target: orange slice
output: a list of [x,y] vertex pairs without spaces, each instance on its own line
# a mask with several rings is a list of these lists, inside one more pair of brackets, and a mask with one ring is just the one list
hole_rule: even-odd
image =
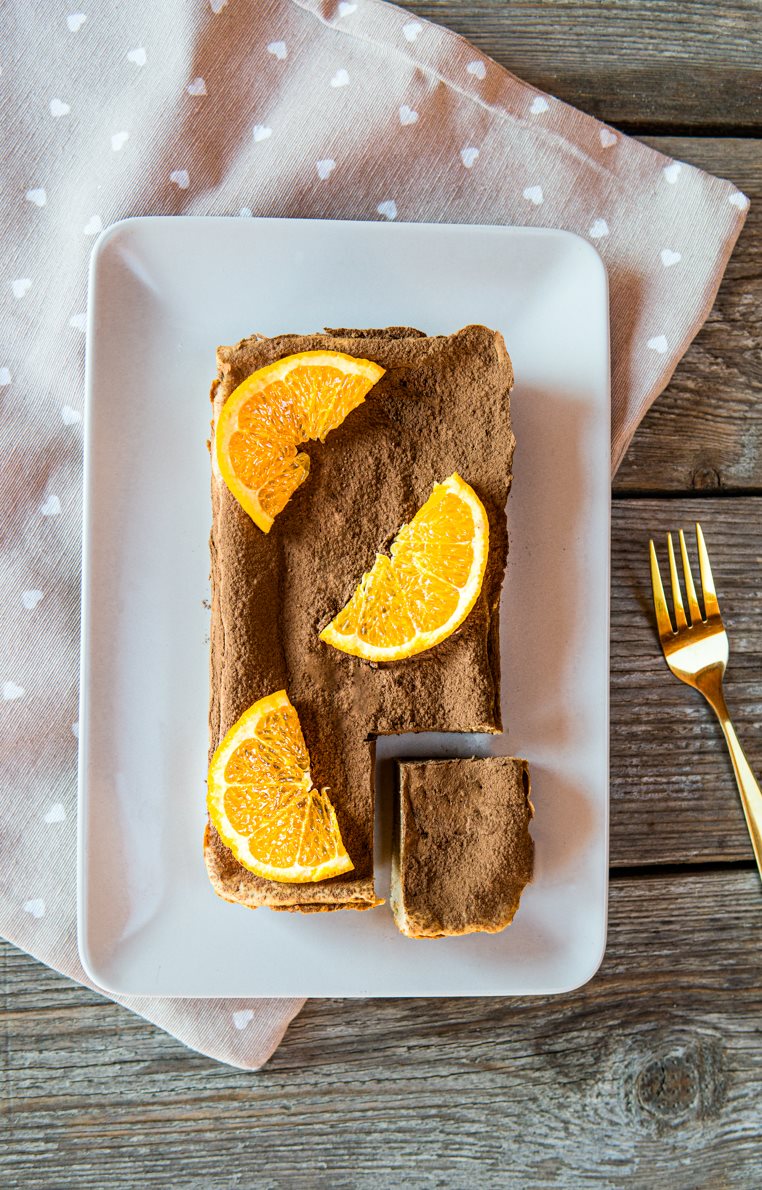
[[432,647],[453,633],[471,612],[481,589],[488,556],[489,532],[487,513],[473,489],[456,473],[435,486],[431,495],[409,523],[401,528],[391,546],[391,557],[379,554],[370,572],[365,574],[346,606],[320,634],[320,639],[338,649],[370,661],[392,661],[407,658]]
[[308,351],[285,357],[253,373],[237,387],[224,404],[218,420],[215,435],[215,455],[220,474],[233,495],[262,531],[269,532],[274,520],[309,473],[309,456],[296,448],[310,439],[324,441],[328,433],[342,423],[351,410],[363,402],[367,393],[384,373],[384,369],[370,361],[331,351]]
[[221,838],[242,865],[259,876],[278,882],[299,883],[319,881],[352,870],[354,866],[344,847],[334,808],[326,790],[313,789],[308,754],[297,714],[284,690],[255,702],[231,728],[215,752],[209,768],[207,804],[210,816]]

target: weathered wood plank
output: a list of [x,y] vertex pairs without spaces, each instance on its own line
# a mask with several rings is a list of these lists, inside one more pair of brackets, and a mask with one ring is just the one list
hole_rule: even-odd
[[616,492],[643,491],[734,489],[762,491],[762,218],[762,140],[721,140],[689,138],[646,138],[651,145],[671,155],[733,180],[753,201],[710,317],[681,361],[667,390],[659,397],[637,433],[615,479]]
[[762,921],[762,897],[756,873],[735,871],[666,878],[625,878],[612,885],[609,947],[601,971],[587,987],[566,996],[522,1000],[311,1001],[268,1066],[258,1074],[244,1074],[203,1059],[137,1018],[52,974],[4,943],[0,949],[6,998],[3,1102],[6,1140],[0,1151],[0,1181],[15,1187],[211,1187],[377,1187],[598,1186],[753,1187],[762,1162],[762,1034],[762,954],[757,942]]
[[401,6],[458,32],[513,73],[608,122],[645,133],[671,129],[708,131],[759,130],[762,126],[762,63],[758,52],[762,30],[762,10],[758,0],[727,0],[721,5],[684,0],[644,5],[642,0],[610,0],[592,5],[581,0],[555,0],[551,5],[538,0],[472,0],[401,0]]
[[[711,316],[637,435],[616,477],[616,491],[649,491],[724,488],[762,491],[762,325],[762,140],[731,138],[642,136],[645,141],[669,155],[733,180],[753,202]],[[688,127],[694,117],[705,130],[714,118],[724,122],[730,111],[709,80],[702,81],[702,96],[711,95],[711,102],[698,101],[690,67],[669,69],[669,53],[660,42],[661,22],[666,22],[667,42],[673,53],[702,56],[715,44],[720,58],[743,91],[747,85],[733,55],[753,50],[739,48],[756,20],[758,45],[762,43],[762,1],[723,6],[721,19],[716,5],[678,4],[649,6],[647,18],[639,0],[604,5],[499,3],[464,4],[458,0],[439,3],[411,5],[422,14],[457,29],[530,82],[555,90],[543,70],[561,71],[574,60],[612,90],[612,103],[596,103],[590,89],[569,87],[561,97],[620,126],[634,127],[626,112],[648,113],[648,102],[626,82],[626,72],[645,60],[639,52],[654,52],[653,75],[645,83],[649,100],[661,106],[664,87],[681,89],[687,105],[679,120]],[[762,80],[747,92],[759,118],[762,111]],[[637,127],[656,129],[660,123],[650,118]],[[637,95],[636,108],[622,112],[616,104],[631,104]],[[615,61],[606,57],[605,46],[613,47]],[[624,46],[632,47],[631,56],[621,54]],[[690,418],[691,433],[684,431]],[[694,22],[693,33],[684,32]]]
[[731,655],[726,684],[727,699],[740,738],[755,772],[762,777],[762,608],[759,597],[762,580],[762,499],[732,498],[615,501],[612,536],[611,687],[611,862],[615,865],[753,858],[729,760],[718,724],[702,697],[671,676],[663,660],[654,627],[647,550],[649,536],[653,533],[666,568],[666,530],[689,529],[699,517],[706,536],[721,607],[730,639]]

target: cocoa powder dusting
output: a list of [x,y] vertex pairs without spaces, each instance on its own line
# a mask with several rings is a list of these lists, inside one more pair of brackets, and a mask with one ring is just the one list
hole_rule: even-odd
[[[210,750],[254,701],[284,687],[297,710],[311,757],[314,782],[329,789],[354,872],[316,884],[286,885],[262,880],[240,866],[210,826],[204,851],[210,876],[219,895],[248,905],[350,907],[373,904],[373,736],[425,730],[495,732],[500,730],[498,608],[507,552],[505,504],[510,485],[513,447],[509,408],[512,367],[501,335],[484,327],[472,325],[450,336],[429,337],[407,328],[250,338],[218,351],[219,380],[211,390],[215,419],[229,394],[253,371],[292,353],[323,348],[377,361],[387,371],[365,400],[322,444],[309,442],[310,473],[266,535],[255,526],[218,476],[212,478]],[[346,602],[365,571],[428,497],[434,484],[456,471],[473,487],[487,508],[490,530],[489,560],[480,598],[460,630],[437,647],[410,660],[376,667],[320,643],[317,635]]]
[[398,763],[399,796],[396,808],[395,877],[392,906],[401,929],[415,937],[436,937],[480,931],[497,932],[512,922],[522,891],[533,875],[533,844],[528,830],[533,811],[529,794],[528,766],[525,760],[503,757]]

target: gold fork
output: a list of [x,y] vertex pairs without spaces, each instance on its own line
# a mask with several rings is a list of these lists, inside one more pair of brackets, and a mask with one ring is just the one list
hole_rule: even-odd
[[695,523],[705,615],[701,613],[688,557],[683,530],[678,531],[690,623],[687,619],[678,575],[671,532],[667,536],[670,574],[676,627],[673,627],[666,601],[653,540],[650,541],[650,566],[657,625],[661,644],[667,664],[674,675],[703,694],[717,716],[727,743],[758,868],[762,877],[762,793],[743,752],[730,719],[723,693],[722,684],[729,654],[728,637],[722,622],[707,551],[701,527]]

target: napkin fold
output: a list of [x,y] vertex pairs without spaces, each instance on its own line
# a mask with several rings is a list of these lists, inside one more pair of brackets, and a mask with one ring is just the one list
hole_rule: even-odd
[[[5,31],[0,93],[5,145],[3,182],[0,377],[2,475],[0,721],[0,931],[8,940],[74,979],[87,983],[76,949],[76,781],[83,376],[87,262],[97,232],[119,218],[144,214],[249,215],[509,224],[564,227],[592,241],[606,264],[610,280],[612,367],[612,468],[620,462],[635,429],[708,314],[749,204],[734,185],[665,157],[512,76],[460,37],[380,0],[170,0],[163,4],[126,3],[90,11],[86,0],[80,13],[16,9]],[[256,1069],[270,1056],[303,1001],[122,999],[122,1003],[206,1055],[245,1069]]]

